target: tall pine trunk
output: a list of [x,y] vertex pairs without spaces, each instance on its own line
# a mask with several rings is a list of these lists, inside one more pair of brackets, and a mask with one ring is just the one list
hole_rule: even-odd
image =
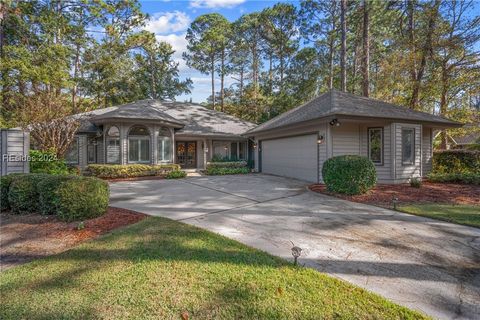
[[225,49],[223,49],[221,55],[221,111],[224,112],[224,85],[225,67]]
[[[447,61],[443,61],[442,64],[441,88],[441,94],[440,105],[439,112],[440,110],[440,115],[445,116],[445,115],[447,111],[447,107],[448,101],[447,102],[448,85],[449,83],[448,78]],[[440,149],[445,150],[447,149],[447,134],[446,130],[442,130],[440,134],[440,135],[441,140]]]
[[330,91],[333,87],[334,69],[334,58],[335,44],[336,14],[336,9],[337,7],[336,0],[332,0],[331,3],[331,28],[329,38],[329,80],[328,86]]
[[215,83],[214,85],[215,77],[215,68],[214,57],[212,54],[211,59],[211,71],[210,69],[211,77],[211,84],[212,98],[212,102],[213,110],[216,110],[216,106],[215,87]]
[[363,9],[363,62],[362,66],[363,70],[363,80],[362,84],[363,94],[365,97],[369,97],[369,71],[370,65],[369,42],[369,15],[368,0],[364,0]]
[[341,23],[341,52],[340,56],[341,78],[341,91],[347,92],[346,91],[346,35],[347,31],[346,26],[346,0],[341,0],[341,13],[340,17]]
[[428,21],[427,32],[423,47],[422,46],[420,64],[417,71],[416,78],[413,84],[412,93],[410,101],[410,108],[416,110],[414,109],[418,109],[419,97],[420,89],[424,74],[427,61],[427,56],[431,54],[433,44],[432,43],[432,39],[438,17],[438,13],[440,2],[440,0],[435,0],[433,7],[429,11],[429,16]]

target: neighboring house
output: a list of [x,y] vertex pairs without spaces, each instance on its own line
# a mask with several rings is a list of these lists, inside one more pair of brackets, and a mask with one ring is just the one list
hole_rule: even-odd
[[403,183],[414,177],[423,177],[431,170],[433,135],[434,130],[446,128],[461,127],[462,124],[434,115],[409,109],[372,99],[332,90],[305,104],[286,112],[247,132],[245,136],[255,140],[255,167],[257,171],[272,174],[300,179],[312,182],[322,182],[322,167],[325,160],[333,156],[346,155],[362,155],[372,160],[376,168],[379,183]]
[[249,160],[249,140],[241,134],[254,127],[255,125],[224,113],[208,109],[198,104],[152,100],[142,100],[133,103],[102,109],[76,115],[82,122],[81,126],[67,156],[67,162],[84,168],[89,164],[130,164],[134,163],[151,164],[178,163],[183,168],[205,168],[206,162],[211,160],[213,156],[226,157]]
[[[466,149],[473,148],[476,146],[480,146],[480,131],[478,130],[475,132],[471,132],[467,134],[463,135],[450,135],[446,138],[448,138],[448,148],[453,149]],[[476,125],[469,124],[464,126],[465,129],[473,129],[474,127],[479,128],[478,124]]]

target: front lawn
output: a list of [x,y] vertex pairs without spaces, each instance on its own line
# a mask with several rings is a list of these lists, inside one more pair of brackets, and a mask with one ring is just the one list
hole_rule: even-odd
[[476,227],[480,227],[480,206],[457,205],[445,204],[410,204],[405,206],[401,206],[398,210],[408,213],[451,222]]
[[319,319],[323,318],[374,319],[416,319],[425,317],[362,289],[307,268],[296,267],[285,261],[210,232],[167,219],[151,217],[140,222],[74,248],[69,251],[8,270],[0,274],[2,301],[0,308],[0,319],[48,319],[71,318],[84,319],[97,318],[116,319],[120,318],[203,319],[212,318],[231,319],[235,318],[252,319]]

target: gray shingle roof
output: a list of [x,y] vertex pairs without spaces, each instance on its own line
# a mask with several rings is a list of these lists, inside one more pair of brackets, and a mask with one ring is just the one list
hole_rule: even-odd
[[397,119],[402,120],[424,122],[435,123],[446,126],[461,126],[460,123],[438,116],[423,112],[413,110],[403,107],[377,100],[347,93],[336,90],[332,90],[300,106],[290,110],[264,123],[249,131],[249,134],[278,128],[314,119],[332,116],[352,116],[376,118]]
[[159,102],[155,100],[142,100],[118,106],[114,109],[96,116],[92,119],[97,122],[108,119],[144,119],[164,121],[176,124],[182,125],[184,124],[166,113],[162,111],[158,108]]
[[459,145],[467,145],[480,143],[480,131],[476,131],[478,132],[472,132],[466,135],[458,136],[453,136],[452,138],[458,146]]
[[255,124],[245,121],[218,111],[211,110],[198,104],[178,102],[163,101],[151,99],[147,99],[123,105],[100,109],[77,115],[88,119],[81,127],[86,129],[80,131],[94,131],[95,126],[92,123],[101,123],[111,119],[120,119],[153,120],[166,121],[177,125],[182,128],[176,134],[189,135],[220,136],[239,136],[243,133],[255,127]]

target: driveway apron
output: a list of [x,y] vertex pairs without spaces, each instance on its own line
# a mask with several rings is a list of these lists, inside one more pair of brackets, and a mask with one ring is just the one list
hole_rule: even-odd
[[480,229],[457,225],[347,201],[307,191],[305,182],[286,178],[257,174],[250,175],[198,177],[179,180],[152,180],[112,183],[111,188],[111,205],[157,216],[162,216],[204,228],[281,257],[291,259],[292,242],[303,249],[300,263],[345,280],[381,295],[397,303],[441,319],[478,319],[480,312]]

